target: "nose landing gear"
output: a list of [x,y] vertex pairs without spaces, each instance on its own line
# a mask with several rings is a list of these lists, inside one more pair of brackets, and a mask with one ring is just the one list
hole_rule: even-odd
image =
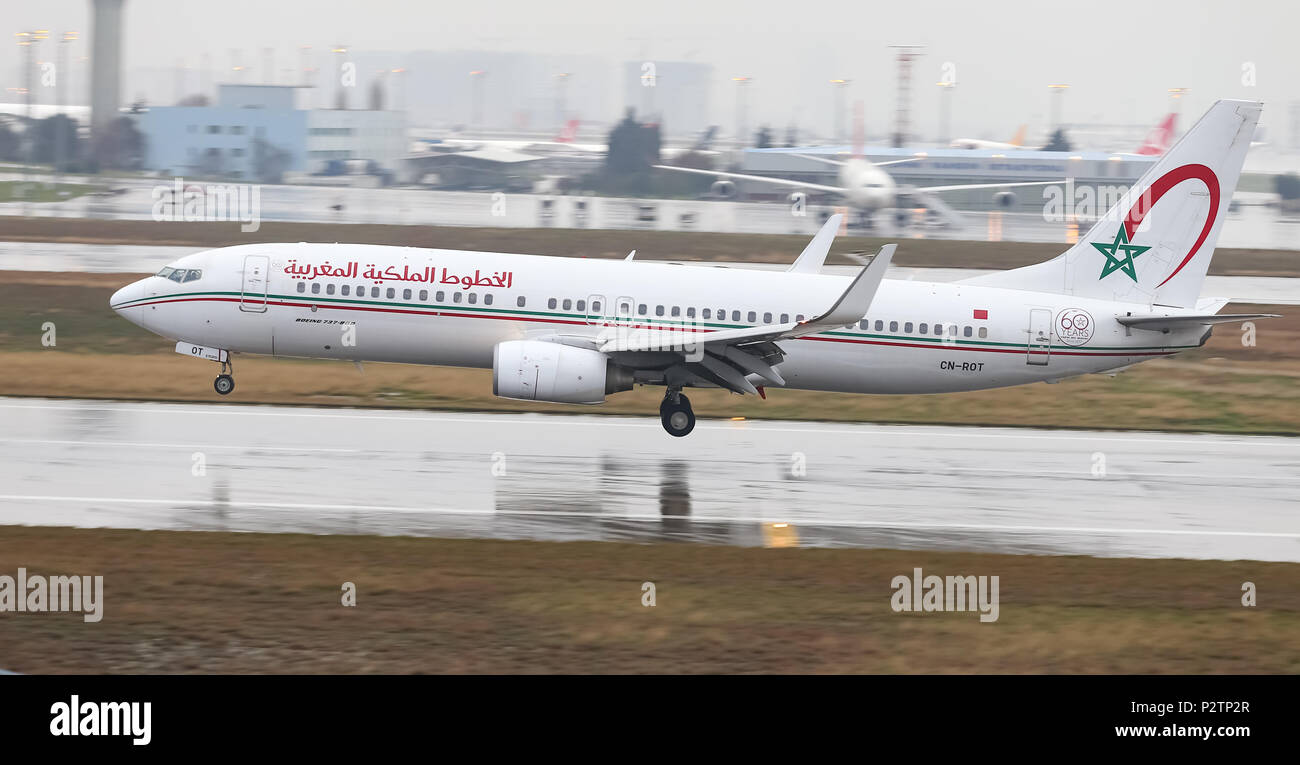
[[669,390],[661,404],[660,411],[662,424],[667,433],[675,437],[684,437],[692,431],[695,425],[695,417],[688,398],[679,391]]
[[214,390],[220,395],[227,395],[233,391],[235,384],[233,377],[233,363],[224,360],[221,364],[221,372],[214,381]]

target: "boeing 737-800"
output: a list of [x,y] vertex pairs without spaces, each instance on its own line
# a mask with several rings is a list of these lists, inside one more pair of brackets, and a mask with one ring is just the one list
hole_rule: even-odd
[[883,279],[895,246],[887,245],[853,277],[820,273],[839,221],[832,217],[787,272],[639,262],[344,244],[249,244],[191,254],[112,295],[110,307],[131,321],[178,342],[177,351],[221,363],[216,392],[232,392],[231,353],[492,368],[495,395],[513,399],[592,404],[639,384],[665,386],[660,419],[669,434],[684,437],[696,424],[686,387],[717,387],[748,395],[774,387],[858,393],[905,394],[965,391],[1046,381],[1111,370],[1203,345],[1212,325],[1264,316],[1217,314],[1228,301],[1198,296],[1261,109],[1255,101],[1219,101],[1078,243],[1048,262],[948,284]]

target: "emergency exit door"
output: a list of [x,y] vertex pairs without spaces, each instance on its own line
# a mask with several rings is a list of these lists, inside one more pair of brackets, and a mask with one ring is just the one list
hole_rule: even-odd
[[1026,360],[1029,365],[1047,365],[1050,359],[1051,347],[1051,311],[1046,309],[1031,309],[1028,333],[1027,355]]

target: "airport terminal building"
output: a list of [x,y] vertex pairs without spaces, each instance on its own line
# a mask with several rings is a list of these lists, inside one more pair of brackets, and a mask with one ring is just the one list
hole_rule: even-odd
[[401,112],[357,109],[297,109],[298,86],[221,84],[216,105],[153,107],[139,115],[139,126],[146,139],[145,167],[166,174],[228,177],[238,179],[257,179],[280,172],[321,173],[334,161],[367,161],[394,173],[407,150],[405,117]]

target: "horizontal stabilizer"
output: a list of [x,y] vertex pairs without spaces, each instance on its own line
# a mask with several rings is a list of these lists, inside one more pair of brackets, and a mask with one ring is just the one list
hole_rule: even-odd
[[1267,318],[1281,318],[1281,315],[1271,314],[1214,314],[1210,315],[1169,315],[1165,316],[1145,315],[1132,315],[1115,317],[1120,324],[1137,329],[1156,331],[1165,331],[1220,324],[1228,324]]

